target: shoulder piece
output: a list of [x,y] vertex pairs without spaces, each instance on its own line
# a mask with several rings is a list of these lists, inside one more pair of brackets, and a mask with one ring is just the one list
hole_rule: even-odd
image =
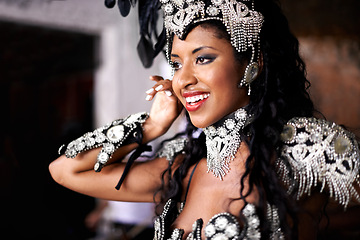
[[174,156],[178,154],[183,151],[188,140],[186,137],[179,137],[165,143],[162,148],[158,151],[157,156],[160,157],[164,157],[169,161],[173,161]]
[[311,194],[311,189],[319,184],[322,192],[326,186],[329,191],[331,197],[335,197],[333,198],[346,208],[350,200],[353,198],[360,202],[360,197],[354,187],[354,183],[359,184],[359,164],[360,158],[359,147],[354,135],[338,125],[321,119],[311,118],[292,118],[284,127],[281,138],[284,144],[281,150],[279,159],[277,161],[277,170],[282,180],[289,188],[289,193],[297,190],[297,199],[306,194]]

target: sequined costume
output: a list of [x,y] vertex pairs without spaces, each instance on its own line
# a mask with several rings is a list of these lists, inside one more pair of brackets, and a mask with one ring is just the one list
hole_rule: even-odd
[[[359,195],[353,186],[359,183],[359,163],[360,157],[358,144],[354,135],[338,125],[324,120],[313,118],[292,118],[284,127],[281,137],[283,143],[278,160],[276,162],[276,167],[279,177],[288,189],[289,194],[295,192],[298,199],[306,194],[310,196],[314,186],[321,185],[321,191],[328,190],[330,197],[346,208],[352,198],[360,202]],[[228,213],[220,213],[216,215],[205,225],[204,230],[206,239],[261,239],[261,233],[258,228],[260,220],[256,214],[256,207],[249,202],[242,211],[242,218],[245,224],[240,224],[235,216]],[[178,203],[170,198],[165,205],[162,213],[155,221],[155,238],[160,240],[167,239],[177,240],[182,239],[184,233],[183,229],[169,229],[184,206],[178,208]],[[284,239],[280,226],[276,207],[267,204],[267,219],[271,224],[270,239]],[[170,161],[174,155],[180,153],[187,142],[185,138],[178,138],[167,143],[158,154],[159,157],[165,157]],[[203,224],[202,219],[198,219],[193,225],[193,230],[185,239],[201,239]]]

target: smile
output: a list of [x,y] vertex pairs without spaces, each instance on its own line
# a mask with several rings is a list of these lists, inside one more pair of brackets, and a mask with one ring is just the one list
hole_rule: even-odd
[[208,98],[210,95],[210,93],[201,93],[197,92],[199,93],[185,93],[183,96],[185,97],[185,101],[186,101],[185,107],[189,112],[198,110]]
[[206,99],[211,95],[208,93],[204,94],[198,95],[195,96],[187,97],[185,99],[187,103],[187,104],[192,105],[193,105],[202,100]]

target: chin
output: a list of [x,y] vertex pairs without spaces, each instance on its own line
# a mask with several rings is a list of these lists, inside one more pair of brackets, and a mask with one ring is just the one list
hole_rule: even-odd
[[210,122],[205,118],[192,117],[190,113],[190,118],[191,122],[195,127],[200,128],[205,128],[211,125],[212,124],[214,123]]

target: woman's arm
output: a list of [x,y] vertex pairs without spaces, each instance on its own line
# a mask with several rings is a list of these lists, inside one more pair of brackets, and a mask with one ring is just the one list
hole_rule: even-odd
[[[154,194],[161,184],[161,174],[167,168],[168,164],[166,160],[161,158],[141,163],[134,163],[128,175],[122,185],[119,191],[114,189],[121,176],[125,167],[125,163],[116,163],[116,160],[120,159],[139,146],[135,143],[127,145],[120,147],[113,155],[101,172],[95,172],[93,169],[100,148],[93,149],[85,152],[80,153],[73,159],[62,156],[50,164],[49,168],[52,176],[56,182],[68,188],[81,193],[95,197],[112,200],[129,201],[137,201],[152,202]],[[157,94],[156,98],[151,109],[149,118],[143,123],[143,143],[147,143],[165,133],[179,114],[181,110],[178,100],[174,95],[170,96],[164,93],[165,90],[171,91],[171,82],[158,77],[153,77],[152,80],[158,81],[153,88],[154,89],[161,85],[164,87],[149,94],[152,98]]]

